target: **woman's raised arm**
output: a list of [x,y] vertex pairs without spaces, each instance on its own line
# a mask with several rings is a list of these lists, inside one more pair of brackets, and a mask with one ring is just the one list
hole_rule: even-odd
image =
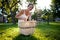
[[23,10],[22,10],[18,13],[17,13],[15,17],[18,19],[19,19],[19,17],[23,12]]

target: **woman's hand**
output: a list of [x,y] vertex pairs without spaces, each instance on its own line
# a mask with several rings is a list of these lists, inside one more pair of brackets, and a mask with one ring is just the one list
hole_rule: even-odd
[[27,19],[25,18],[22,20],[27,21]]
[[19,17],[22,15],[23,11],[22,9],[20,12],[19,10],[19,14],[18,12],[15,17],[18,19],[21,19]]

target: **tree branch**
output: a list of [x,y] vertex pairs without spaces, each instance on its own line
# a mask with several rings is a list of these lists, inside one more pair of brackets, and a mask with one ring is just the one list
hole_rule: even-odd
[[12,9],[16,4],[20,2],[21,1],[17,1],[12,7],[9,8]]

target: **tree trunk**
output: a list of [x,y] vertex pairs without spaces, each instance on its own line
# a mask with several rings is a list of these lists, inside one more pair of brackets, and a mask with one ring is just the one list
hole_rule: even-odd
[[16,12],[9,11],[11,12],[12,23],[15,24],[16,24],[15,18]]

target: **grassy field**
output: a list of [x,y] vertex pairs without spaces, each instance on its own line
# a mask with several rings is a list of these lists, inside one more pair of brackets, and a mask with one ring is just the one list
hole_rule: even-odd
[[36,26],[35,31],[33,34],[33,35],[26,37],[28,36],[21,36],[19,32],[19,28],[18,28],[17,24],[5,23],[0,23],[0,40],[60,40],[60,23],[52,22],[48,25],[45,23],[38,23],[40,24]]

